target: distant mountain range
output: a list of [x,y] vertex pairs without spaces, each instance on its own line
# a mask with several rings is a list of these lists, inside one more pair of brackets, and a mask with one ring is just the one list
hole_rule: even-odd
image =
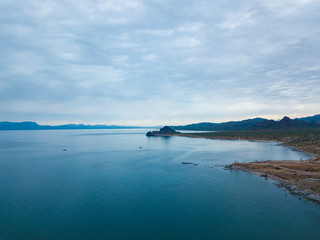
[[45,125],[40,125],[35,122],[25,121],[27,122],[0,122],[0,130],[44,130],[73,129],[125,129],[142,128],[140,127],[123,126],[111,125],[91,125],[75,124],[59,125],[55,126]]
[[285,117],[279,121],[269,120],[267,120],[260,122],[257,123],[249,129],[254,130],[267,129],[274,130],[285,130],[292,129],[311,128],[320,128],[320,123],[318,123],[314,121],[308,122],[295,119],[290,119],[289,117]]
[[[207,131],[214,131],[237,130],[243,130],[276,129],[286,129],[305,128],[320,127],[320,114],[301,118],[292,119],[285,117],[279,121],[270,120],[263,118],[258,118],[248,119],[240,121],[233,121],[221,123],[214,123],[206,122],[191,124],[183,126],[169,126],[175,130],[184,130]],[[46,125],[40,125],[35,122],[30,121],[20,122],[10,122],[0,122],[0,130],[47,130],[70,129],[126,129],[143,128],[136,126],[129,126],[107,125],[94,125],[72,124],[60,125],[56,126]]]
[[239,121],[233,121],[221,123],[214,123],[206,122],[191,124],[183,126],[171,126],[172,129],[177,130],[184,130],[207,131],[214,131],[237,130],[246,130],[253,129],[251,130],[266,129],[288,129],[308,127],[308,128],[313,127],[320,127],[320,114],[316,115],[302,118],[291,119],[286,117],[279,121],[270,120],[262,118],[256,118]]
[[207,122],[192,124],[187,125],[183,126],[171,126],[172,129],[177,130],[185,130],[206,131],[212,131],[233,130],[242,130],[249,129],[257,123],[260,122],[265,121],[268,119],[260,118],[253,118],[255,119],[250,119],[239,121],[233,121],[221,123],[213,123]]
[[301,118],[296,118],[295,120],[305,121],[310,122],[314,121],[315,122],[320,123],[320,114],[317,114],[317,115]]

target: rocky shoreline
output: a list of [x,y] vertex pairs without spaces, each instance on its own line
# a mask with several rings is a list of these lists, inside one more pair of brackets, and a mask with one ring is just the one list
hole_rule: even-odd
[[[301,151],[311,155],[310,159],[302,161],[288,161],[284,160],[278,161],[251,162],[247,163],[235,163],[226,166],[226,169],[246,171],[263,177],[272,179],[278,182],[277,186],[285,188],[292,194],[300,197],[320,204],[320,161],[319,148],[320,136],[311,135],[306,137],[290,138],[283,139],[283,141],[278,143],[297,151]],[[265,139],[250,139],[241,138],[241,140],[277,142],[275,140]],[[238,138],[228,138],[228,140],[239,140]],[[214,139],[227,139],[223,138],[215,137]]]
[[196,133],[190,134],[177,132],[166,127],[159,131],[149,132],[146,136],[177,136],[197,138],[215,139],[224,140],[241,140],[254,141],[277,142],[284,146],[292,148],[295,150],[306,152],[312,156],[309,160],[299,161],[281,160],[283,161],[266,161],[258,162],[238,163],[238,162],[225,166],[226,169],[233,170],[240,170],[255,174],[265,178],[269,178],[277,181],[278,182],[277,186],[285,188],[293,195],[297,195],[302,198],[313,201],[320,204],[320,134],[312,134],[300,136],[292,135],[279,138],[279,136],[266,136],[260,135],[256,137],[240,133],[234,135],[231,133],[227,136],[225,132],[204,134]]
[[226,166],[226,169],[233,170],[239,170],[248,172],[254,174],[261,176],[259,177],[269,178],[277,181],[278,182],[277,186],[286,188],[290,193],[315,202],[320,204],[320,160],[315,159],[311,160],[297,161],[288,160],[276,161],[250,162],[246,163],[234,163]]

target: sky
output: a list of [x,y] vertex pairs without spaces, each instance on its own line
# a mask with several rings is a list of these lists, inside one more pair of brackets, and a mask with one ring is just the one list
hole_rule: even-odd
[[133,126],[176,125],[200,122],[219,122],[259,117],[278,119],[284,116],[297,117],[320,114],[320,0],[181,0],[30,0],[0,0],[0,121],[35,121],[41,124],[53,124],[72,123],[129,125]]

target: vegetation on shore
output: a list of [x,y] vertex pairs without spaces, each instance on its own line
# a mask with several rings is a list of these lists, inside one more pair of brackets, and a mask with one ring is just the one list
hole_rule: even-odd
[[182,133],[176,134],[181,136],[196,137],[206,138],[213,139],[238,140],[265,141],[273,141],[280,142],[284,145],[288,146],[293,147],[300,151],[303,151],[314,154],[320,154],[320,128],[306,128],[304,129],[276,130],[242,130],[213,132],[193,133]]
[[[280,121],[268,120],[263,120],[263,121],[255,119],[255,123],[248,129],[237,129],[240,123],[246,122],[246,126],[248,126],[248,120],[235,123],[239,124],[232,129],[220,131],[199,133],[192,133],[186,134],[180,133],[181,136],[200,137],[216,139],[229,139],[275,141],[281,142],[285,145],[297,148],[296,149],[314,154],[320,154],[320,123],[313,121],[318,119],[318,115],[306,118],[303,120],[291,119],[288,117],[283,117]],[[249,120],[250,124],[253,124],[253,120]]]

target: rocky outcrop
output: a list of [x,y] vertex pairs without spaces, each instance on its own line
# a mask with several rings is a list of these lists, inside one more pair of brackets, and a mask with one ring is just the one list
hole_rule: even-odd
[[147,136],[167,136],[172,135],[180,133],[176,131],[167,126],[166,126],[162,128],[158,131],[151,131],[153,132],[149,131],[146,135]]
[[300,151],[308,152],[311,153],[315,154],[320,155],[320,134],[319,132],[315,132],[315,133],[305,136],[298,137],[294,138],[289,138],[285,139],[284,144],[285,145],[293,147]]

